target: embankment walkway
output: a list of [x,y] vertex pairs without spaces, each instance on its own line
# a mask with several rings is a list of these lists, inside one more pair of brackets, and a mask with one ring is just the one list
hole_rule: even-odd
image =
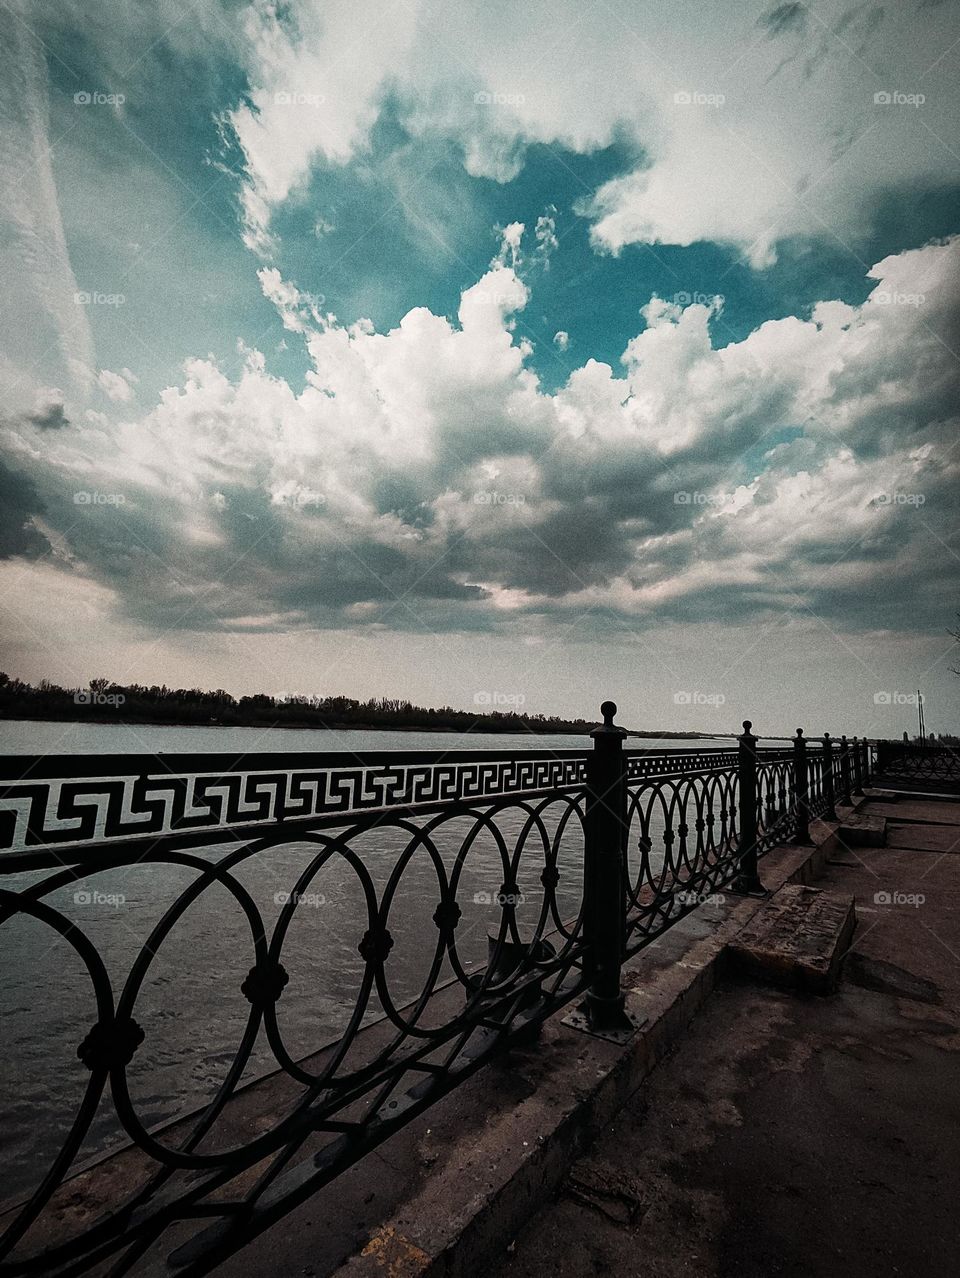
[[542,1209],[489,1271],[498,1278],[558,1277],[613,1273],[658,1278],[822,1278],[878,1278],[879,1274],[952,1278],[960,1272],[960,1215],[955,1208],[960,1176],[960,802],[901,797],[892,802],[868,798],[859,811],[887,817],[887,847],[848,849],[834,845],[816,887],[855,894],[858,925],[837,994],[826,997],[804,996],[723,978],[687,1032],[582,1159],[573,1164],[553,1201]]
[[856,810],[887,819],[886,847],[847,847],[825,822],[813,823],[814,848],[775,848],[760,865],[768,890],[801,881],[856,903],[857,925],[835,994],[800,994],[732,976],[725,956],[766,905],[730,894],[699,907],[630,961],[624,977],[629,1009],[646,1023],[625,1047],[580,1033],[555,1016],[544,1025],[538,1041],[495,1062],[214,1271],[220,1278],[287,1275],[309,1278],[475,1278],[569,1278],[613,1274],[628,1278],[914,1278],[954,1278],[960,1271],[960,978],[960,802],[868,793]]

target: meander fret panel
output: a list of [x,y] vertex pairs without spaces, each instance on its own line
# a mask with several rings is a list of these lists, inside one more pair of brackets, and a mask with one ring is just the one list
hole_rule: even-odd
[[303,820],[390,807],[479,800],[505,795],[581,786],[585,780],[585,758],[494,758],[487,760],[379,763],[285,770],[250,767],[227,772],[178,774],[158,771],[153,758],[132,774],[80,779],[28,779],[9,781],[0,787],[0,849],[11,850],[48,845],[71,845],[281,821]]

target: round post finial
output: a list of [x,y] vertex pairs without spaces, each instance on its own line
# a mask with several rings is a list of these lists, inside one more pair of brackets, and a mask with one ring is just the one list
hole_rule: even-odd
[[592,730],[590,736],[612,738],[610,737],[624,738],[628,735],[626,730],[613,722],[618,709],[616,703],[610,700],[606,700],[601,704],[600,708],[603,719],[602,725]]
[[796,730],[796,734],[797,738],[803,738],[803,729],[799,727]]

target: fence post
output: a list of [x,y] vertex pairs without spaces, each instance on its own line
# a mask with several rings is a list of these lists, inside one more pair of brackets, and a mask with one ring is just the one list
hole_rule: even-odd
[[627,807],[626,762],[622,747],[626,731],[612,723],[618,707],[608,700],[602,704],[603,725],[590,732],[595,747],[587,758],[584,866],[584,928],[590,984],[584,1007],[592,1032],[634,1029],[624,1010],[625,998],[619,984],[625,946],[626,908],[625,872]]
[[744,732],[738,739],[738,769],[739,813],[738,870],[732,891],[745,894],[766,894],[758,873],[757,774],[756,737],[751,734],[752,721],[744,720],[743,724]]
[[798,728],[793,743],[793,778],[796,828],[794,838],[794,843],[806,845],[811,842],[809,831],[810,812],[809,807],[809,769],[807,759],[807,744],[803,736],[803,728]]
[[863,786],[863,763],[862,744],[856,735],[853,739],[853,754],[854,794],[859,795],[863,795],[864,791]]
[[828,820],[836,820],[834,773],[833,768],[833,744],[828,732],[823,735],[823,769],[822,778],[823,794],[825,805],[824,818]]
[[848,807],[852,805],[851,784],[851,770],[850,747],[845,733],[841,738],[840,755],[840,762],[842,801]]

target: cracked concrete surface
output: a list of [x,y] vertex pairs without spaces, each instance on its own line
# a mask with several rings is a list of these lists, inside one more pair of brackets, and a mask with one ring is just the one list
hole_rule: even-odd
[[875,1278],[879,1275],[948,1277],[960,1274],[960,1215],[955,1208],[960,1158],[960,804],[911,802],[883,806],[902,823],[887,848],[862,848],[831,864],[817,886],[856,894],[859,923],[838,992],[828,997],[803,996],[733,981],[722,982],[677,1046],[567,1176],[556,1199],[541,1210],[489,1269],[494,1278],[570,1278],[611,1273],[648,1278],[835,1278]]

